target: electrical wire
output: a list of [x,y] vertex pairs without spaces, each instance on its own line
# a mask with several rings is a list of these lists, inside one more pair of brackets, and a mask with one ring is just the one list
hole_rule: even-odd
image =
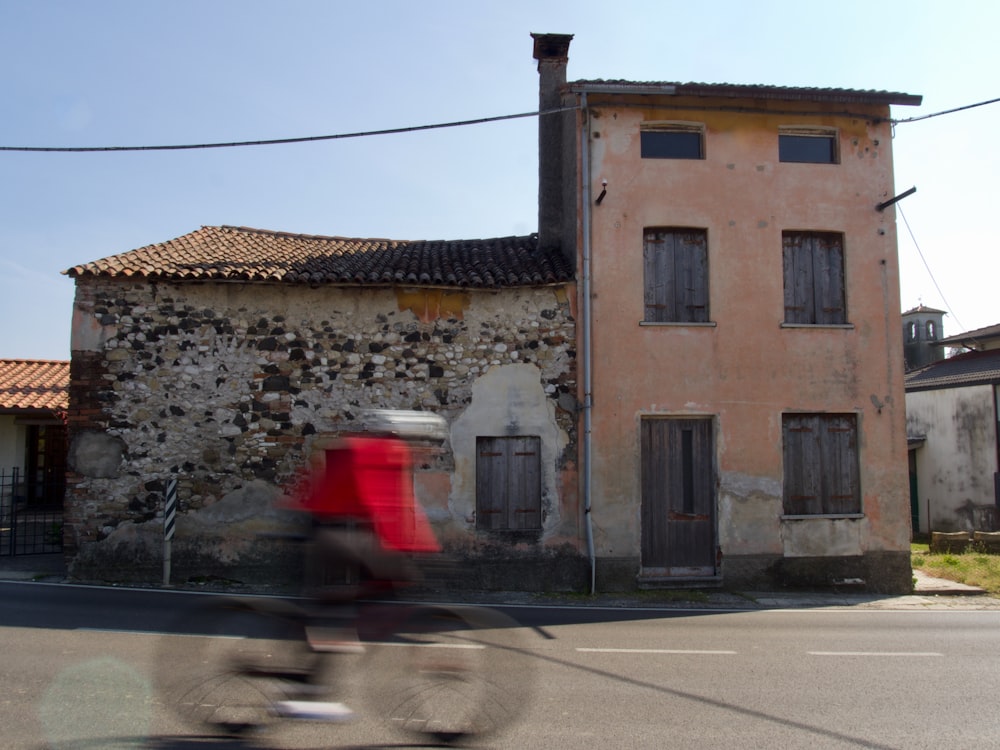
[[559,109],[521,113],[443,123],[350,133],[263,140],[175,145],[143,146],[68,147],[50,147],[0,146],[0,151],[33,152],[59,152],[63,153],[146,151],[185,150],[273,145],[323,141],[406,133],[473,125],[552,114],[573,110],[578,107],[567,107]]
[[962,330],[964,328],[959,319],[948,302],[935,277],[928,263],[902,210],[901,206],[897,204],[896,208],[922,261],[936,289],[949,313]]
[[[69,153],[159,151],[208,149],[291,144],[387,135],[466,126],[552,114],[579,109],[579,107],[565,107],[558,109],[530,112],[433,124],[338,134],[244,141],[170,145],[142,146],[55,147],[0,146],[0,151],[9,152],[46,152]],[[1000,102],[1000,97],[989,100],[912,118],[888,120],[893,125],[915,122]]]

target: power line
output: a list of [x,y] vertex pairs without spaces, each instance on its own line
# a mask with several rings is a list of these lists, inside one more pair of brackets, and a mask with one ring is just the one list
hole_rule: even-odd
[[100,152],[185,150],[276,145],[396,134],[473,125],[552,114],[577,109],[576,106],[558,109],[523,113],[417,126],[413,126],[371,131],[263,140],[175,145],[141,146],[67,147],[50,147],[0,146],[0,151],[33,152],[59,152],[63,153]]
[[960,321],[948,302],[939,285],[924,255],[904,214],[901,206],[897,204],[896,208],[905,225],[908,232],[926,269],[946,308],[960,328],[964,329]]
[[[188,150],[278,145],[398,134],[481,124],[552,114],[578,109],[578,107],[567,107],[558,109],[539,111],[424,125],[338,134],[244,141],[170,145],[140,146],[51,147],[13,146],[0,146],[0,151],[11,152],[30,152],[69,153],[155,151]],[[989,100],[912,118],[889,120],[893,125],[914,122],[1000,102],[1000,97]]]

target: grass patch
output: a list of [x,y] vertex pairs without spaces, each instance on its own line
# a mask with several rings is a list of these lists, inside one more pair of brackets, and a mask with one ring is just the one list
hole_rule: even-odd
[[1000,555],[985,554],[974,549],[964,553],[949,553],[931,554],[928,543],[914,542],[911,546],[911,564],[914,570],[920,570],[931,576],[979,587],[995,596],[1000,596]]

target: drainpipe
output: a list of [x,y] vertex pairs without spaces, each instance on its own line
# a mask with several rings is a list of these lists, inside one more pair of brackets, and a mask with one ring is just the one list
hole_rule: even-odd
[[994,442],[997,455],[997,463],[998,471],[994,471],[994,494],[996,506],[1000,509],[1000,404],[998,404],[998,395],[1000,395],[1000,386],[994,385],[993,390],[994,424]]
[[581,131],[582,209],[582,338],[583,384],[583,493],[587,550],[590,567],[590,594],[596,593],[596,564],[592,520],[592,405],[591,262],[591,203],[589,143],[589,115],[587,107],[587,95],[584,91],[581,95],[581,115],[585,119]]

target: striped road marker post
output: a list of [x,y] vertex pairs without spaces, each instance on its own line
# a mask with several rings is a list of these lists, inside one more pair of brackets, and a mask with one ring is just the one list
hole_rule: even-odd
[[172,539],[174,535],[177,507],[177,478],[172,478],[167,484],[164,509],[164,547],[163,580],[164,586],[170,586],[172,545]]

